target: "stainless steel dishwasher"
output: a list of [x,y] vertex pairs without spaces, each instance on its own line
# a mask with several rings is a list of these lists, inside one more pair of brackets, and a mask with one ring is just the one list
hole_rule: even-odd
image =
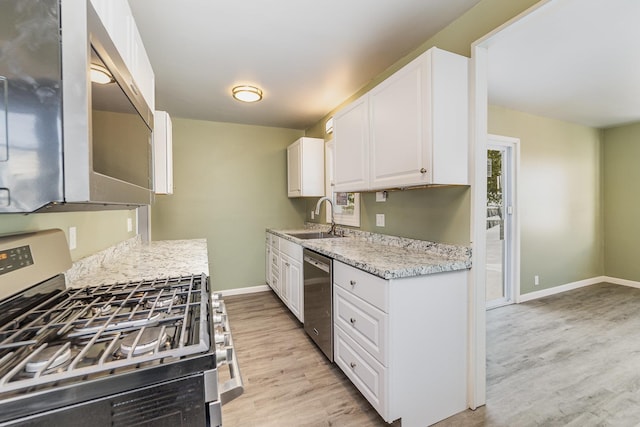
[[332,259],[304,248],[304,262],[303,266],[304,276],[304,329],[332,363],[333,361],[333,330],[332,307]]

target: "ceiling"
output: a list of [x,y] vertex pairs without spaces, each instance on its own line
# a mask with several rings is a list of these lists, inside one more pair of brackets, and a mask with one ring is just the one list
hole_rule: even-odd
[[531,14],[486,40],[483,44],[489,48],[489,103],[518,110],[598,128],[602,128],[640,121],[640,50],[637,45],[640,38],[640,0],[554,0],[544,4]]
[[[229,1],[207,0],[128,0],[156,76],[156,108],[177,117],[300,129],[308,128],[386,69],[476,4],[480,0],[404,0],[382,1],[360,0],[235,0]],[[264,100],[253,104],[244,104],[232,99],[231,88],[239,84],[258,85],[264,92]]]

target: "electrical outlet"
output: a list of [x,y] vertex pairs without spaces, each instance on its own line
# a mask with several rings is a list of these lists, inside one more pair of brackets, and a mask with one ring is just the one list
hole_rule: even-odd
[[69,227],[68,232],[69,242],[69,249],[72,250],[76,249],[77,245],[77,231],[76,227]]
[[132,232],[133,230],[133,225],[132,218],[127,218],[127,232]]
[[540,284],[539,281],[539,277],[540,276],[536,275],[534,277],[534,285],[537,286]]
[[376,192],[376,202],[386,202],[387,198],[387,193],[386,191],[382,191],[380,192]]
[[313,210],[310,212],[310,216],[312,220],[315,219],[315,212]]
[[381,227],[385,227],[385,214],[376,214],[376,226]]

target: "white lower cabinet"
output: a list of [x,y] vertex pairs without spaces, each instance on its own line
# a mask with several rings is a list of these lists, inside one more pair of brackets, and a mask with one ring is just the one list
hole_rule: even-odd
[[388,423],[401,418],[403,427],[423,426],[430,425],[466,409],[467,329],[467,270],[406,278],[386,280],[334,260],[334,357],[336,362],[363,395]]
[[266,257],[265,259],[268,264],[266,268],[266,282],[287,306],[296,317],[302,322],[304,321],[303,312],[303,271],[302,266],[303,254],[303,250],[302,246],[285,239],[280,238],[272,233],[267,233],[266,240]]

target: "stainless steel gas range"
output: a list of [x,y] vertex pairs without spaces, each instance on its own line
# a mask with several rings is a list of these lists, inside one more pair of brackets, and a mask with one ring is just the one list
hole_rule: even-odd
[[[129,426],[222,426],[221,404],[242,393],[243,387],[223,301],[211,294],[209,280],[205,274],[118,283],[66,289],[63,273],[71,264],[64,234],[59,229],[0,238],[0,425],[59,426]],[[218,368],[228,367],[227,381],[219,383]]]

